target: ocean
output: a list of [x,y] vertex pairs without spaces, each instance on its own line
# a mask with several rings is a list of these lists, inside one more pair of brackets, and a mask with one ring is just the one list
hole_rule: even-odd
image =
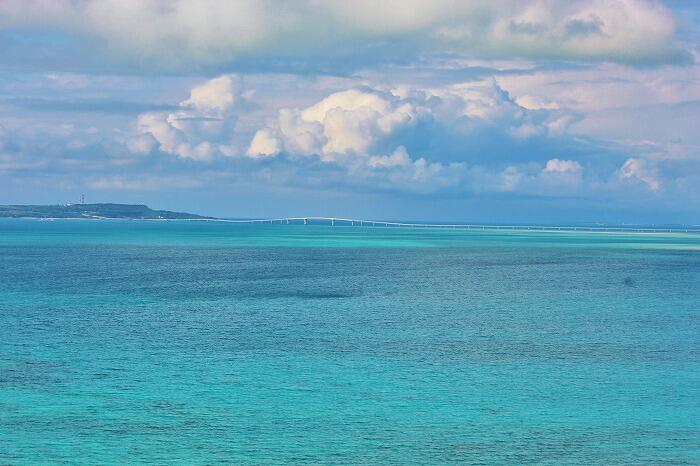
[[241,225],[211,222],[171,221],[7,220],[0,220],[0,464],[205,464],[224,463],[247,464],[700,464],[700,235],[687,233],[617,233],[441,230],[426,228],[347,227],[312,225]]

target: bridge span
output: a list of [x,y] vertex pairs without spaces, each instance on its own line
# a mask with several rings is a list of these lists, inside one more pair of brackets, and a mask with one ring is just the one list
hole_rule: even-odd
[[333,217],[305,216],[307,217],[285,217],[258,219],[219,219],[207,220],[227,223],[248,224],[295,225],[317,225],[363,227],[431,228],[457,230],[482,230],[541,231],[572,231],[648,233],[700,233],[700,229],[697,225],[666,228],[627,226],[570,226],[532,225],[511,225],[440,223],[416,223]]

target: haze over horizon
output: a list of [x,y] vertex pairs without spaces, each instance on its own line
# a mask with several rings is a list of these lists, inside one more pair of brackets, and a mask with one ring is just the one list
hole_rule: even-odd
[[222,217],[269,217],[307,215],[332,217],[499,222],[699,223],[700,214],[700,4],[691,1],[613,0],[568,1],[515,0],[342,2],[302,0],[288,2],[258,1],[4,0],[0,6],[0,204],[58,204],[77,201],[83,192],[87,202],[142,203],[154,208]]

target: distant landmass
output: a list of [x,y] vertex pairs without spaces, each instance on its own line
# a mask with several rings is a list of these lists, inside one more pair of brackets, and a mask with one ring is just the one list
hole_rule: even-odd
[[145,205],[139,205],[104,203],[97,204],[38,205],[0,205],[0,218],[88,218],[97,219],[101,218],[118,219],[209,219],[213,218],[193,214],[163,210],[154,210]]

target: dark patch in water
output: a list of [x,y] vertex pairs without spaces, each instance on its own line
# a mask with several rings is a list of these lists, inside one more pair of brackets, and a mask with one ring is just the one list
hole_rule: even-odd
[[63,364],[52,361],[47,361],[26,359],[15,361],[11,365],[0,367],[0,387],[5,386],[23,388],[43,388],[65,382],[62,376],[65,372]]
[[623,284],[626,286],[631,287],[635,285],[635,281],[630,277],[628,276],[623,279]]
[[357,297],[361,295],[361,293],[354,291],[337,291],[331,290],[325,291],[321,290],[317,291],[308,291],[298,291],[289,295],[292,296],[304,298],[309,299],[329,299],[346,298]]
[[279,288],[274,288],[263,290],[241,290],[237,292],[238,296],[250,298],[277,299],[293,298],[310,299],[337,299],[358,297],[362,295],[361,290],[333,290],[335,289],[323,290],[307,289],[299,290]]

